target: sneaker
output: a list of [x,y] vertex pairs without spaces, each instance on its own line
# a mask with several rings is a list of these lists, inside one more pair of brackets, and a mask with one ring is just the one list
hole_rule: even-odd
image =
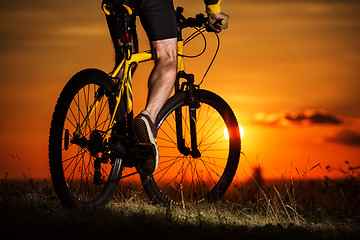
[[139,165],[141,171],[148,173],[152,173],[157,169],[159,157],[157,145],[156,141],[157,129],[155,125],[150,118],[149,113],[145,110],[144,109],[141,113],[134,118],[132,124],[136,138],[139,143],[150,143],[154,145],[156,151],[155,158],[151,158],[140,162]]

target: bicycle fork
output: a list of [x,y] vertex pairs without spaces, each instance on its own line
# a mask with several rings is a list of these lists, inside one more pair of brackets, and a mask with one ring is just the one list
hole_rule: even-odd
[[[186,74],[183,70],[177,73],[177,78],[175,84],[175,93],[182,91],[187,91],[187,98],[186,102],[189,107],[190,136],[191,140],[191,149],[185,145],[185,140],[183,134],[183,127],[182,123],[184,119],[183,119],[181,107],[175,110],[175,117],[177,137],[177,144],[179,152],[186,156],[190,155],[194,158],[198,158],[202,155],[198,149],[197,138],[196,121],[197,123],[196,111],[200,106],[198,99],[196,86],[194,84],[194,74]],[[186,82],[183,82],[180,87],[179,81],[180,83],[180,78],[186,79]]]

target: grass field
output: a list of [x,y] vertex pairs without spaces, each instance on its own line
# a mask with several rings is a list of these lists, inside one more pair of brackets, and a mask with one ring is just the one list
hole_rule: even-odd
[[205,203],[183,206],[160,206],[151,204],[141,191],[123,194],[119,191],[111,203],[104,208],[71,211],[62,207],[53,190],[50,180],[34,180],[29,178],[18,180],[9,180],[4,177],[0,184],[0,219],[1,239],[103,239],[107,238],[130,239],[281,239],[360,239],[360,182],[358,172],[354,170],[340,180],[332,180],[328,178],[321,180],[300,179],[296,180],[279,180],[265,181],[256,175],[247,181],[241,182],[234,182],[223,198],[216,204]]

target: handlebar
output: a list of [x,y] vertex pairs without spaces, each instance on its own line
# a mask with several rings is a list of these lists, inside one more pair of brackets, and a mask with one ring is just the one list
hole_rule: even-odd
[[[215,31],[210,27],[208,20],[209,19],[203,15],[205,14],[200,13],[195,16],[195,18],[192,17],[186,18],[183,15],[184,8],[182,7],[177,7],[176,12],[177,19],[178,25],[180,29],[179,30],[190,27],[192,28],[199,27],[199,28],[204,26],[207,32],[213,32]],[[133,14],[133,10],[128,6],[124,4],[114,6],[116,5],[111,3],[110,3],[102,4],[102,9],[106,15],[115,15],[128,16]],[[216,20],[215,24],[224,25],[226,24],[226,19]]]
[[[178,21],[178,25],[180,29],[181,30],[188,27],[192,28],[199,27],[199,28],[204,26],[207,32],[213,32],[215,31],[210,27],[208,20],[209,19],[203,15],[205,14],[200,13],[195,16],[195,18],[192,17],[186,18],[182,15],[184,9],[181,7],[177,7],[176,12],[177,17]],[[218,20],[214,23],[221,25],[225,25],[226,24],[226,20],[224,19],[220,19],[222,20]]]

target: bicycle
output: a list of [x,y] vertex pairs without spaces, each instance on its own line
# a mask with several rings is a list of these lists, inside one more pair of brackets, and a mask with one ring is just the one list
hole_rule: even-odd
[[[205,16],[199,13],[195,18],[184,18],[182,8],[178,7],[176,11],[178,22],[178,72],[174,88],[176,92],[167,101],[156,118],[156,125],[158,129],[157,141],[159,152],[159,168],[152,174],[137,171],[137,163],[143,160],[145,156],[154,156],[155,147],[151,144],[141,144],[136,142],[131,126],[133,114],[131,65],[152,60],[151,51],[131,53],[130,39],[126,27],[124,31],[123,44],[124,59],[110,75],[98,69],[85,69],[74,75],[63,88],[55,107],[52,118],[49,139],[49,166],[54,189],[63,205],[70,208],[77,207],[105,205],[111,200],[120,180],[135,174],[140,174],[142,186],[148,196],[154,203],[175,204],[196,203],[204,201],[216,201],[225,193],[233,179],[239,162],[241,142],[237,120],[229,105],[219,96],[209,91],[200,88],[201,83],[196,85],[192,74],[185,73],[183,46],[198,35],[202,35],[205,30],[210,31]],[[182,30],[189,27],[196,28],[195,32],[184,41],[182,37]],[[133,10],[123,4],[122,10],[123,18],[128,19]],[[127,168],[135,168],[135,172],[123,176],[122,171]],[[106,14],[113,14],[110,7],[105,5]],[[224,136],[224,131],[229,133],[228,141]],[[118,73],[122,71],[122,77],[118,78]]]

